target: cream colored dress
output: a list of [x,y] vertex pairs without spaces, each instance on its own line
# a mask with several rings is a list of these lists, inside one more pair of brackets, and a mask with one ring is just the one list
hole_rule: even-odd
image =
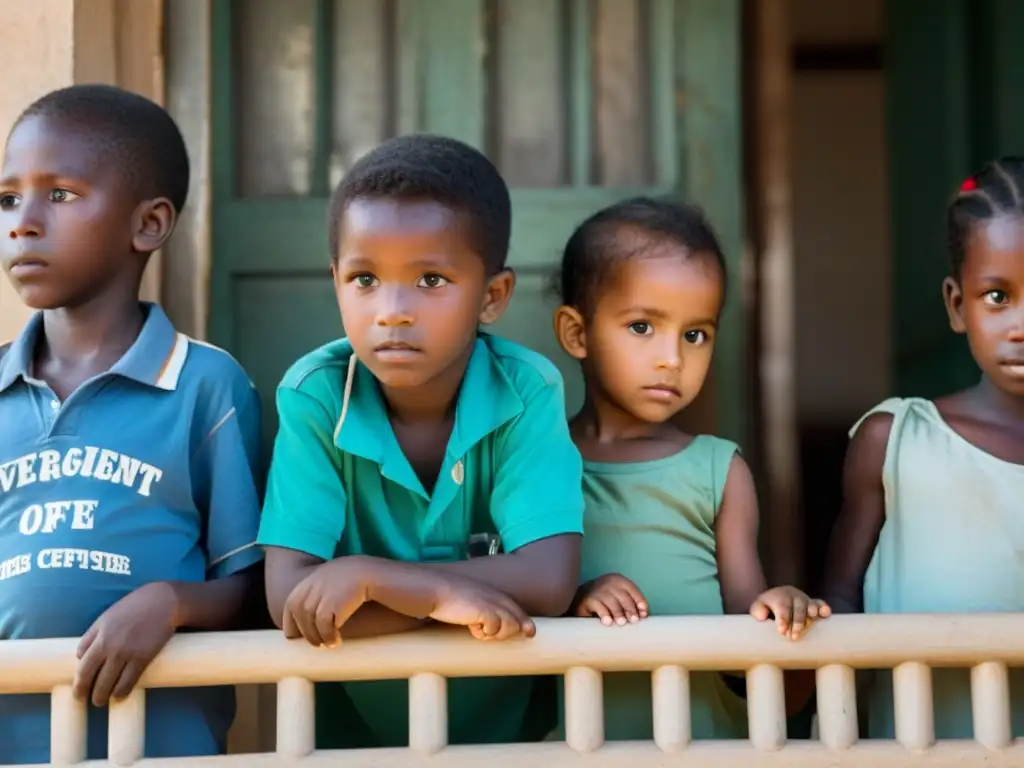
[[[867,415],[890,412],[894,418],[883,468],[886,517],[865,578],[863,593],[865,613],[934,613],[1017,612],[1024,608],[1024,466],[1001,460],[969,443],[944,421],[934,403],[921,398],[888,399],[867,413],[850,432],[854,434]],[[973,734],[969,670],[933,669],[936,738],[971,738]],[[891,670],[876,672],[869,705],[869,731],[872,738],[894,738]],[[1014,736],[1024,735],[1024,673],[1011,669],[1011,692]]]

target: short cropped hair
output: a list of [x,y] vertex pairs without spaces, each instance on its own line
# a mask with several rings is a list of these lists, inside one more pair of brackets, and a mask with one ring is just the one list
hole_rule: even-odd
[[50,92],[31,104],[19,117],[15,126],[32,117],[52,119],[83,133],[123,176],[123,181],[140,200],[161,197],[167,198],[179,214],[186,201],[189,186],[190,168],[185,142],[174,120],[164,108],[142,96],[111,85],[95,84],[78,84]]
[[381,144],[358,160],[340,182],[332,197],[327,222],[331,261],[337,261],[339,251],[341,219],[348,205],[358,199],[430,200],[446,205],[463,216],[469,227],[474,246],[482,257],[489,273],[496,273],[504,269],[508,253],[511,228],[511,203],[508,187],[497,169],[481,152],[458,140],[430,134],[412,134],[393,138]]

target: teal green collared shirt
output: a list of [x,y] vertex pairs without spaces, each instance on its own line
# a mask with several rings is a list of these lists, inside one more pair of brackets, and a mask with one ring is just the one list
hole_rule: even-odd
[[[349,396],[345,392],[353,350],[346,338],[332,342],[302,358],[287,372],[277,392],[279,423],[258,542],[263,545],[296,549],[324,559],[356,553],[414,562],[455,560],[464,557],[471,534],[498,534],[506,553],[548,536],[583,532],[582,461],[568,433],[562,377],[548,359],[515,343],[482,333],[477,340],[460,389],[452,432],[432,495],[426,492],[395,439],[379,384],[366,367],[355,361]],[[318,746],[323,747],[403,745],[407,739],[407,708],[404,681],[346,684],[347,700],[335,695],[318,703]],[[449,721],[452,743],[519,741],[532,684],[530,679],[510,678],[501,680],[451,680],[449,687]]]

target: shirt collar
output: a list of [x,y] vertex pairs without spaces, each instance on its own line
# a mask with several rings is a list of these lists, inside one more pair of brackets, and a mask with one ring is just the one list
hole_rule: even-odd
[[[143,306],[147,314],[139,336],[122,358],[110,369],[110,373],[128,378],[143,384],[170,391],[176,388],[187,354],[189,341],[187,337],[176,332],[170,320],[159,306],[146,302]],[[32,383],[31,370],[35,347],[42,328],[42,312],[37,312],[31,318],[0,361],[0,393],[9,388],[19,379]]]
[[42,316],[40,312],[32,315],[19,335],[14,339],[3,358],[0,358],[0,392],[7,390],[20,378],[30,381],[30,374],[32,355],[38,333],[42,326]]
[[[486,436],[521,413],[524,407],[521,397],[491,351],[484,333],[477,338],[459,391],[454,424],[446,452],[451,458],[459,459]],[[357,363],[351,392],[343,423],[339,424],[335,434],[335,444],[342,451],[368,459],[381,465],[383,474],[409,487],[419,486],[395,438],[388,419],[386,405],[378,383],[367,367]]]

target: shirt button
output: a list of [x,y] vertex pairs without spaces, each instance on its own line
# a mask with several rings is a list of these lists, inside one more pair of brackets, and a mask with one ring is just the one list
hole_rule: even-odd
[[52,409],[52,410],[57,411],[61,408],[60,403],[58,400],[51,400],[50,405]]

